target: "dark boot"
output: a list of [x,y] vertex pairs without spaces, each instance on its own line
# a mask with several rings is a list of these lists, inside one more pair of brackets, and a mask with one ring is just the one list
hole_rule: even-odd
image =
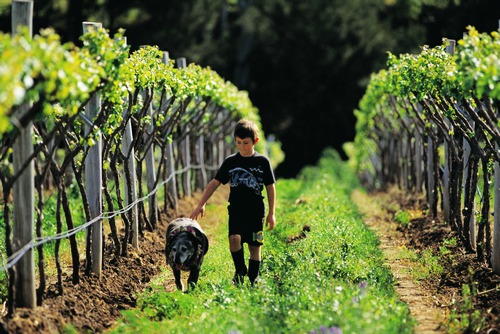
[[244,277],[247,273],[247,268],[245,264],[243,247],[241,249],[235,252],[231,252],[235,268],[235,273],[233,279],[233,284],[238,285],[242,284],[244,281]]
[[261,261],[260,261],[249,259],[248,274],[249,279],[252,286],[253,286],[259,274],[260,269]]

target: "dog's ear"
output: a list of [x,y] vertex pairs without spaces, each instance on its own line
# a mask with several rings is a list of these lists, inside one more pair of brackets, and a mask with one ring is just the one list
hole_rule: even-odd
[[204,254],[206,254],[208,251],[209,246],[209,242],[207,237],[200,225],[195,221],[193,223],[193,227],[194,227],[197,240],[197,243],[202,245],[203,253]]
[[202,234],[202,245],[204,254],[206,254],[208,252],[209,246],[209,242],[207,236],[204,234]]

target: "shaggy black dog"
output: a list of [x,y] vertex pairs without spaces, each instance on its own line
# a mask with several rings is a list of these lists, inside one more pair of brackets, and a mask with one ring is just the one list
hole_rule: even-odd
[[181,270],[190,272],[187,282],[190,287],[194,288],[198,282],[199,274],[204,257],[208,250],[209,246],[208,239],[199,224],[194,220],[187,218],[179,218],[172,221],[168,226],[166,234],[166,243],[165,252],[167,264],[171,266],[174,276],[176,285],[179,290],[183,290],[183,285],[180,272]]

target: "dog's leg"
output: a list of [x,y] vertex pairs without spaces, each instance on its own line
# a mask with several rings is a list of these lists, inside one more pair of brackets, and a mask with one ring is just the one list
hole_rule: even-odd
[[175,277],[175,282],[177,289],[183,291],[183,284],[181,278],[181,274],[179,270],[175,269],[173,269],[174,279]]
[[190,288],[195,288],[199,278],[200,269],[202,268],[198,267],[193,269],[192,269],[188,278],[188,284]]

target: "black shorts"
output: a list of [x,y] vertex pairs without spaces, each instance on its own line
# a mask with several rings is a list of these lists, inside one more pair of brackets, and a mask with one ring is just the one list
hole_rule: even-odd
[[237,234],[241,236],[241,241],[250,245],[259,246],[263,244],[263,231],[265,208],[259,206],[253,208],[253,212],[250,212],[249,207],[239,208],[230,205],[228,206],[229,224],[229,236]]

